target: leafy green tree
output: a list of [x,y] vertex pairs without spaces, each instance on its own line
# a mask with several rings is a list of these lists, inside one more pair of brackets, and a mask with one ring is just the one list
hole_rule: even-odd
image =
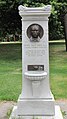
[[21,28],[21,26],[20,17],[18,13],[18,1],[17,0],[11,1],[13,0],[8,1],[10,0],[4,0],[4,1],[0,3],[0,35],[5,37],[7,34],[15,34],[15,33],[17,30],[20,34]]
[[0,36],[4,36],[4,37],[8,34],[15,34],[16,32],[21,33],[21,20],[20,20],[21,18],[18,13],[18,7],[20,4],[28,7],[36,7],[43,6],[49,4],[53,5],[52,6],[52,10],[49,22],[49,26],[50,40],[59,39],[63,39],[64,37],[64,15],[66,14],[67,8],[67,4],[66,0],[65,1],[63,0],[34,0],[36,1],[32,0],[19,0],[21,1],[17,0],[0,0]]

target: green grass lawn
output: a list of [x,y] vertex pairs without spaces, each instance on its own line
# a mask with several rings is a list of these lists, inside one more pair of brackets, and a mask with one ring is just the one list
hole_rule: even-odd
[[22,80],[21,69],[21,44],[0,44],[0,100],[17,100],[18,97],[20,92],[21,92],[21,80],[22,82],[21,78]]
[[65,50],[65,45],[63,44],[50,44],[50,77],[51,89],[54,95],[55,99],[60,99],[61,98],[66,99],[67,97],[67,52]]
[[[0,44],[0,100],[12,100],[16,101],[17,100],[20,93],[21,93],[22,81],[22,70],[21,66],[22,68],[21,57],[21,44],[19,43],[15,44],[16,43],[12,44]],[[67,52],[65,52],[65,45],[63,44],[54,44],[50,43],[50,83],[51,89],[55,97],[55,99],[59,99],[61,98],[66,99],[67,97]]]

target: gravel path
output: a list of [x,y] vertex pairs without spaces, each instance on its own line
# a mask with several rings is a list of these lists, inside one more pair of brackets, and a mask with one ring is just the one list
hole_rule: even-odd
[[8,114],[14,105],[15,103],[11,101],[2,101],[4,102],[0,102],[0,119],[8,119]]
[[67,100],[58,100],[57,102],[56,100],[56,105],[59,105],[64,116],[63,115],[63,119],[67,119]]
[[[8,115],[10,112],[10,111],[15,104],[16,106],[16,103],[11,101],[3,101],[1,102],[0,103],[0,119],[8,119]],[[58,105],[59,105],[63,114],[64,114],[64,118],[62,119],[67,119],[67,100],[58,100],[55,102],[57,106]]]

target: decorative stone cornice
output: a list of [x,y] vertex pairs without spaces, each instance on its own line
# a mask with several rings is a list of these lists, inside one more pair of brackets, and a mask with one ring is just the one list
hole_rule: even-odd
[[26,16],[32,15],[30,16],[37,15],[46,15],[48,18],[51,12],[51,5],[47,5],[43,7],[34,7],[36,8],[25,7],[21,5],[18,7],[19,13],[19,14],[21,17]]

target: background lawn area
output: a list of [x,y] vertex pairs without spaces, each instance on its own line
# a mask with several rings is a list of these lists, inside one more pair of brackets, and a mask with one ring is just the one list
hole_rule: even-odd
[[15,100],[13,101],[17,100],[18,97],[21,91],[21,82],[22,84],[21,80],[22,82],[21,78],[22,80],[21,69],[21,63],[22,65],[21,60],[21,44],[0,44],[0,100]]
[[61,99],[59,98],[66,99],[67,97],[67,52],[65,50],[65,44],[50,44],[50,77],[51,89],[54,95],[55,99]]
[[[22,68],[21,57],[21,43],[16,44],[16,43],[12,44],[0,44],[0,100],[11,100],[15,101],[17,100],[20,93],[21,93],[22,81],[22,70],[21,66]],[[67,52],[65,52],[65,45],[63,44],[56,44],[50,43],[50,84],[53,95],[54,93],[55,99],[59,99],[61,98],[66,99],[67,97]]]

